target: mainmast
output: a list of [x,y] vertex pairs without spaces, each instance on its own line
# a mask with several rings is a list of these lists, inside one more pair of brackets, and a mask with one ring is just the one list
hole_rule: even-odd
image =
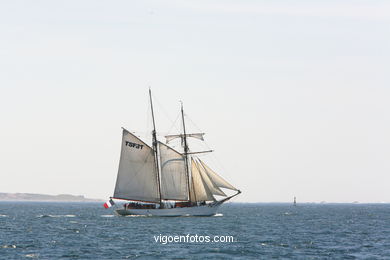
[[[185,170],[187,177],[187,182],[189,197],[189,201],[191,201],[190,182],[190,178],[188,162],[188,156],[189,148],[188,148],[186,132],[184,116],[183,104],[181,101],[181,111],[182,117],[183,131],[183,135],[182,140],[184,148],[185,169]],[[194,191],[194,196],[196,196],[195,192]],[[196,199],[196,197],[195,197],[195,201]]]
[[157,140],[155,123],[153,107],[151,91],[150,87],[149,90],[149,94],[150,100],[151,110],[153,125],[153,129],[152,134],[153,142],[154,158],[157,171],[158,191],[159,189],[160,204],[161,206],[161,190],[160,177],[159,164],[158,157]]

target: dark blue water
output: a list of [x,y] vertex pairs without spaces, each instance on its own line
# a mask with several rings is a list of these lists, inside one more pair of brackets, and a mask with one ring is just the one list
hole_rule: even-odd
[[[310,259],[390,259],[390,205],[386,204],[302,204],[295,207],[285,204],[226,204],[220,208],[220,215],[213,217],[172,217],[168,218],[146,217],[114,217],[112,211],[103,209],[101,203],[18,203],[0,202],[0,259],[151,259],[155,258],[172,259]],[[156,242],[154,236],[184,236],[232,236],[235,242],[221,243],[164,243]]]

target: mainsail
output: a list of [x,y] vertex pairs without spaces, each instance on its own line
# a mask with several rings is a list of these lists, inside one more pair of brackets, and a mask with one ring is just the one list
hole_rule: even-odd
[[171,148],[163,143],[159,142],[160,159],[161,171],[161,195],[162,199],[169,200],[188,200],[187,178],[185,170],[185,163],[184,156],[180,153]]
[[125,129],[123,130],[121,153],[119,168],[114,194],[114,198],[145,201],[152,202],[159,202],[160,200],[159,196],[156,165],[154,160],[153,149],[146,144],[137,137]]

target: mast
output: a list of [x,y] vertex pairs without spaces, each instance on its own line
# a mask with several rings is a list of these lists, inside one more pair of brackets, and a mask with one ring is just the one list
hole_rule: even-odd
[[152,99],[151,93],[151,89],[149,87],[149,94],[150,100],[151,110],[153,125],[153,129],[152,134],[153,142],[154,158],[157,171],[158,191],[159,189],[160,204],[161,206],[161,192],[160,175],[158,157],[157,142],[156,131],[154,115]]
[[[187,182],[189,197],[189,201],[191,201],[190,182],[189,170],[188,163],[188,153],[189,149],[188,147],[186,133],[184,116],[183,103],[184,102],[180,101],[181,103],[182,125],[183,123],[183,135],[182,139],[184,147],[184,152],[185,166],[185,170],[187,177]],[[194,191],[194,196],[196,196],[195,193]]]

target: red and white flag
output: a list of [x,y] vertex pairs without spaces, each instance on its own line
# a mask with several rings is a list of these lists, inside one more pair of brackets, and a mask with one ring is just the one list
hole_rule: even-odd
[[103,204],[104,208],[106,208],[106,209],[111,207],[115,204],[113,200],[111,199],[105,203],[104,202],[104,206]]

